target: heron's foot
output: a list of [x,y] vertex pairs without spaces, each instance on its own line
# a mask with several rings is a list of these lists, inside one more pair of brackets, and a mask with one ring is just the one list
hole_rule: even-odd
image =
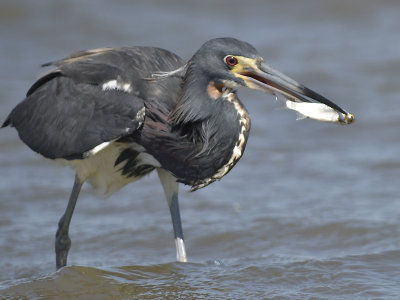
[[71,241],[68,235],[68,233],[61,233],[58,229],[56,236],[55,246],[56,258],[56,268],[59,269],[62,267],[66,266],[68,253],[71,246]]

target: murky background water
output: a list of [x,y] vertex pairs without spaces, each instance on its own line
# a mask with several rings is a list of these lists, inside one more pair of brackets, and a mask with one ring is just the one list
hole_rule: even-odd
[[220,36],[233,36],[252,43],[271,65],[326,96],[355,115],[358,121],[350,126],[340,126],[307,120],[297,121],[294,112],[278,109],[273,97],[241,89],[240,94],[252,116],[253,128],[245,155],[235,168],[221,181],[192,194],[183,185],[180,194],[183,223],[190,264],[176,263],[170,218],[161,187],[155,174],[125,188],[108,199],[100,199],[92,194],[89,186],[84,186],[71,226],[72,246],[67,267],[55,273],[54,240],[56,225],[66,206],[74,175],[73,171],[44,160],[20,142],[14,129],[1,129],[0,137],[0,298],[21,299],[132,299],[173,298],[190,299],[319,298],[352,299],[356,298],[397,299],[400,294],[400,134],[400,2],[363,0],[301,1],[145,1],[20,1],[2,0],[0,4],[0,116],[1,123],[42,71],[38,65],[79,50],[115,45],[153,45],[169,49],[188,59],[208,39]]

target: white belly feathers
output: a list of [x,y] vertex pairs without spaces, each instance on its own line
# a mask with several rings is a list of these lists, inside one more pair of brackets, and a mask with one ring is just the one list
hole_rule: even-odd
[[[103,147],[98,151],[92,151],[93,154],[83,159],[70,160],[60,159],[57,160],[71,167],[76,170],[77,176],[83,181],[88,181],[98,193],[108,195],[117,191],[129,183],[137,180],[144,176],[137,177],[122,175],[122,168],[126,162],[124,161],[115,166],[115,162],[123,150],[129,147],[135,150],[139,149],[141,150],[144,148],[136,144],[131,144],[131,145],[115,142],[111,142]],[[160,163],[152,156],[145,152],[140,152],[136,159],[137,163],[137,166],[146,165],[150,165],[156,167],[160,167]]]

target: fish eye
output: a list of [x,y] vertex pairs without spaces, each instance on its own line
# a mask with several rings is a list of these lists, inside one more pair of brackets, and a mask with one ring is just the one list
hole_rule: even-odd
[[228,66],[232,67],[236,65],[238,62],[237,58],[231,55],[225,57],[225,62]]

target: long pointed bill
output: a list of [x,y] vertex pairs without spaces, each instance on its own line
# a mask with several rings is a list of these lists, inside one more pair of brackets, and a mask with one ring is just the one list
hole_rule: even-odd
[[269,93],[274,94],[279,98],[285,98],[285,104],[287,108],[297,111],[302,117],[306,117],[320,121],[337,123],[342,124],[351,124],[354,120],[354,115],[345,111],[337,105],[326,98],[283,74],[262,62],[258,61],[257,63],[253,63],[248,67],[243,67],[240,71],[236,73],[236,76],[244,80],[247,87]]

